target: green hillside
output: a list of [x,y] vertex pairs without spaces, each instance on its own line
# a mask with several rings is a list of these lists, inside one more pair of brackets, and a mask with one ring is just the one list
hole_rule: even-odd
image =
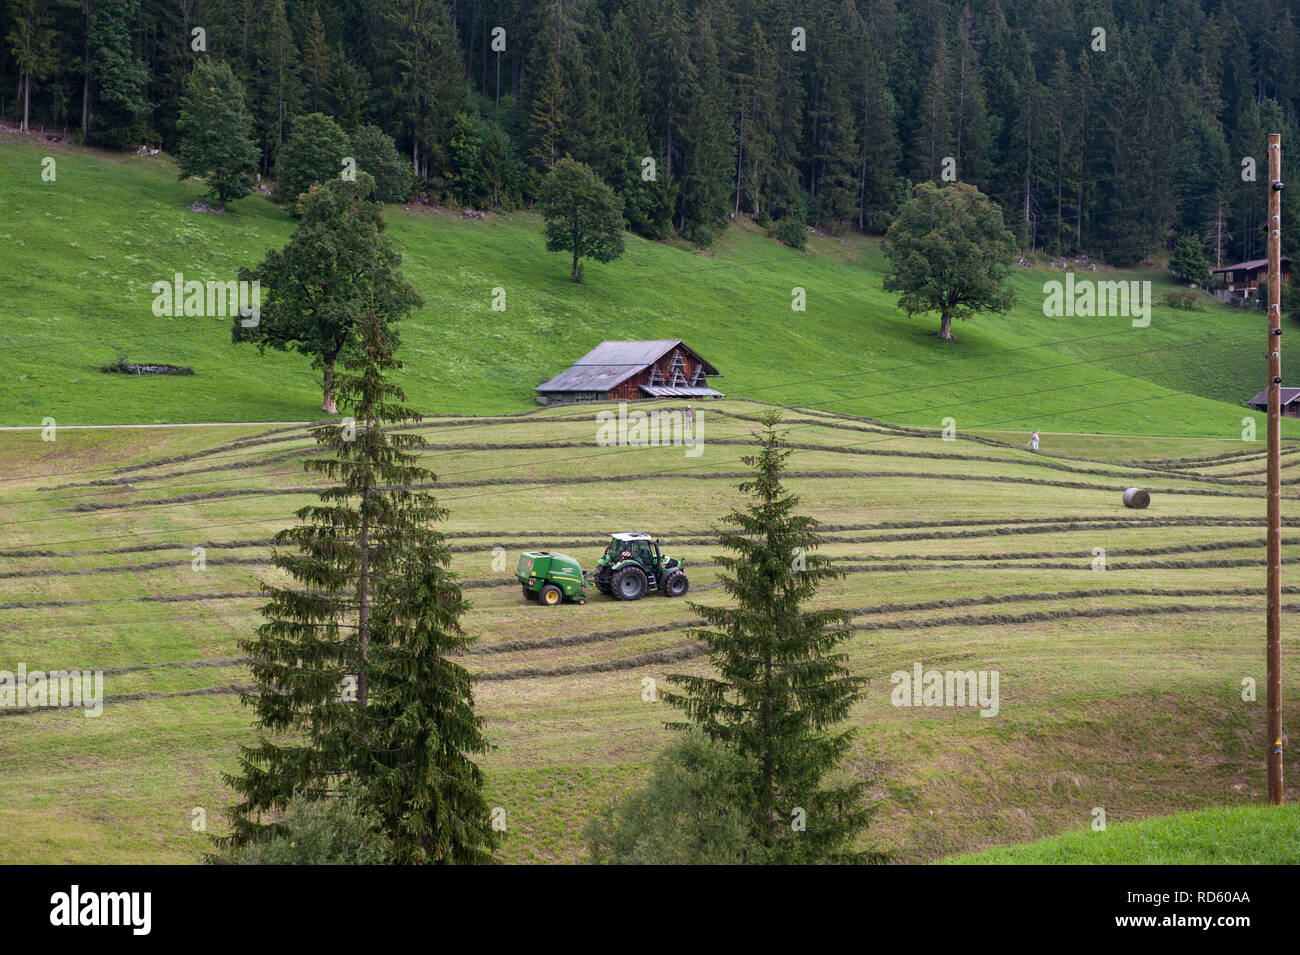
[[[930,428],[954,417],[958,428],[1162,434],[1240,439],[1245,399],[1261,387],[1260,319],[1210,302],[1202,313],[1156,308],[1149,328],[1133,328],[1128,318],[1049,318],[1042,315],[1043,281],[1063,277],[1060,269],[1015,269],[1018,304],[1011,313],[958,324],[956,344],[935,339],[936,317],[908,321],[881,287],[881,258],[877,242],[814,237],[807,253],[791,250],[739,220],[707,256],[629,236],[626,257],[610,265],[587,263],[585,285],[568,282],[564,258],[545,253],[537,216],[520,214],[476,220],[392,207],[389,232],[404,249],[406,271],[427,302],[403,327],[404,384],[414,405],[429,413],[518,412],[533,407],[533,388],[605,338],[684,338],[723,370],[717,385],[730,396],[826,409]],[[0,279],[0,357],[8,372],[0,382],[0,424],[34,425],[51,416],[60,424],[304,420],[319,413],[318,381],[306,358],[231,346],[228,324],[222,319],[154,317],[151,284],[181,271],[187,279],[228,279],[289,236],[292,219],[261,195],[234,202],[227,215],[203,215],[186,208],[202,194],[198,182],[178,182],[171,161],[38,144],[0,136],[0,239],[13,254]],[[130,361],[192,365],[192,378],[104,375],[97,368],[124,355]],[[1153,279],[1157,295],[1170,286],[1158,270],[1092,276]],[[58,161],[56,182],[41,180],[41,158],[49,153]],[[807,312],[791,311],[793,288],[806,289]],[[493,288],[506,289],[506,312],[491,311]]]
[[1109,826],[1103,831],[1083,829],[1019,846],[1001,847],[944,860],[957,864],[1121,864],[1208,865],[1239,864],[1300,865],[1300,813],[1293,807],[1268,807],[1254,806],[1200,811]]

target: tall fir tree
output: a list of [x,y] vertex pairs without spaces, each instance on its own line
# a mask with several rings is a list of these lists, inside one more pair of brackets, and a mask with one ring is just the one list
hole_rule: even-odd
[[378,57],[384,78],[381,87],[388,116],[400,128],[402,138],[409,146],[415,175],[426,178],[441,174],[447,163],[447,146],[455,116],[464,103],[467,87],[462,65],[463,59],[454,25],[443,0],[395,0],[383,5],[378,15]]
[[23,102],[23,120],[20,126],[23,132],[27,132],[32,102],[32,84],[41,82],[58,67],[55,42],[57,38],[53,27],[54,19],[49,8],[40,0],[9,0],[9,14],[12,21],[6,41],[18,67],[18,90]]
[[912,146],[911,176],[917,181],[938,180],[942,171],[943,159],[953,157],[955,143],[953,106],[956,101],[948,43],[942,32],[933,39],[930,65],[920,102],[919,119]]
[[899,146],[895,116],[897,107],[889,90],[884,64],[869,44],[862,53],[862,77],[858,124],[861,131],[859,138],[857,227],[863,231],[882,232],[888,225]]
[[[858,851],[854,844],[870,820],[863,779],[835,785],[827,779],[841,769],[855,733],[843,726],[866,681],[849,673],[846,656],[839,648],[852,634],[847,611],[806,608],[824,583],[839,576],[816,551],[822,542],[815,519],[796,513],[799,501],[781,482],[790,452],[778,430],[780,413],[772,409],[764,415],[756,453],[742,458],[755,475],[739,486],[751,501],[727,515],[718,540],[729,553],[720,557],[722,589],[735,600],[733,606],[690,606],[707,626],[690,634],[706,644],[715,676],[673,675],[668,679],[681,690],[662,693],[665,701],[682,711],[686,720],[668,725],[677,729],[694,729],[737,752],[751,768],[745,779],[744,810],[751,849],[746,862],[771,864],[880,860],[879,853]],[[806,830],[796,823],[806,817]]]
[[134,44],[131,32],[139,13],[138,0],[101,0],[91,14],[89,32],[90,70],[95,79],[95,108],[91,115],[87,139],[98,145],[120,148],[138,143],[145,135],[151,106],[147,97],[149,73]]
[[256,711],[257,741],[240,749],[239,770],[225,778],[239,798],[230,811],[231,831],[217,845],[234,850],[274,837],[282,829],[276,818],[297,796],[315,801],[346,792],[381,822],[396,861],[410,863],[475,863],[489,861],[497,840],[483,793],[483,775],[471,757],[489,749],[473,699],[471,675],[447,656],[470,645],[459,621],[467,605],[449,569],[449,547],[436,526],[447,514],[430,492],[420,489],[436,478],[417,461],[426,444],[420,435],[398,428],[420,419],[388,376],[400,369],[386,325],[372,309],[353,325],[351,356],[337,382],[338,398],[350,420],[313,429],[316,441],[329,455],[304,462],[306,471],[330,481],[316,503],[297,510],[298,524],[277,534],[273,563],[294,581],[288,585],[263,585],[268,598],[256,636],[239,644],[248,656],[257,691],[241,698]]
[[543,172],[549,172],[564,155],[564,147],[568,117],[568,96],[563,79],[558,55],[552,53],[548,56],[533,100],[530,121],[530,131],[533,144],[531,154],[537,168]]
[[692,32],[690,84],[683,100],[684,113],[679,127],[682,157],[678,173],[679,180],[677,226],[679,233],[701,245],[711,244],[716,231],[725,227],[732,155],[732,142],[726,94],[711,17],[714,13],[711,3],[696,10]]

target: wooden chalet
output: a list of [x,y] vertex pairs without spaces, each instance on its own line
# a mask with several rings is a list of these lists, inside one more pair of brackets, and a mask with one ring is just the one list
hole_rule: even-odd
[[[1224,286],[1215,293],[1220,297],[1230,300],[1243,301],[1255,296],[1260,286],[1267,282],[1268,260],[1264,258],[1239,263],[1225,267],[1212,269],[1210,273],[1223,275]],[[1288,282],[1290,275],[1290,259],[1284,256],[1281,260],[1282,280],[1283,284]]]
[[724,396],[709,386],[708,379],[720,372],[681,340],[651,340],[647,341],[604,341],[581,358],[570,368],[535,388],[540,404],[554,404],[614,400],[628,401],[668,397],[719,398]]
[[[1300,417],[1300,388],[1288,387],[1280,387],[1281,412],[1282,416]],[[1258,411],[1267,412],[1267,390],[1263,390],[1248,401],[1248,405]]]

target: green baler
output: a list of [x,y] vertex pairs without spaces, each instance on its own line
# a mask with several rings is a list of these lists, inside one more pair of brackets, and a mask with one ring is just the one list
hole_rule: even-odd
[[566,555],[547,552],[525,552],[520,557],[515,574],[522,587],[524,596],[548,606],[558,605],[566,598],[583,605],[587,598],[582,571],[578,561]]

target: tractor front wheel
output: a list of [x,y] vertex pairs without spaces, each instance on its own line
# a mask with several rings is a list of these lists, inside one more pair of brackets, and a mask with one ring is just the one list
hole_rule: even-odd
[[639,567],[631,566],[622,569],[615,573],[612,581],[614,593],[619,599],[627,601],[637,600],[643,596],[647,590],[648,582],[646,575]]
[[560,604],[563,599],[563,593],[560,588],[552,584],[546,584],[539,593],[539,600],[543,605],[550,606],[555,606]]
[[687,592],[689,585],[688,579],[685,573],[681,571],[677,571],[669,574],[663,585],[663,591],[667,597],[681,597]]

